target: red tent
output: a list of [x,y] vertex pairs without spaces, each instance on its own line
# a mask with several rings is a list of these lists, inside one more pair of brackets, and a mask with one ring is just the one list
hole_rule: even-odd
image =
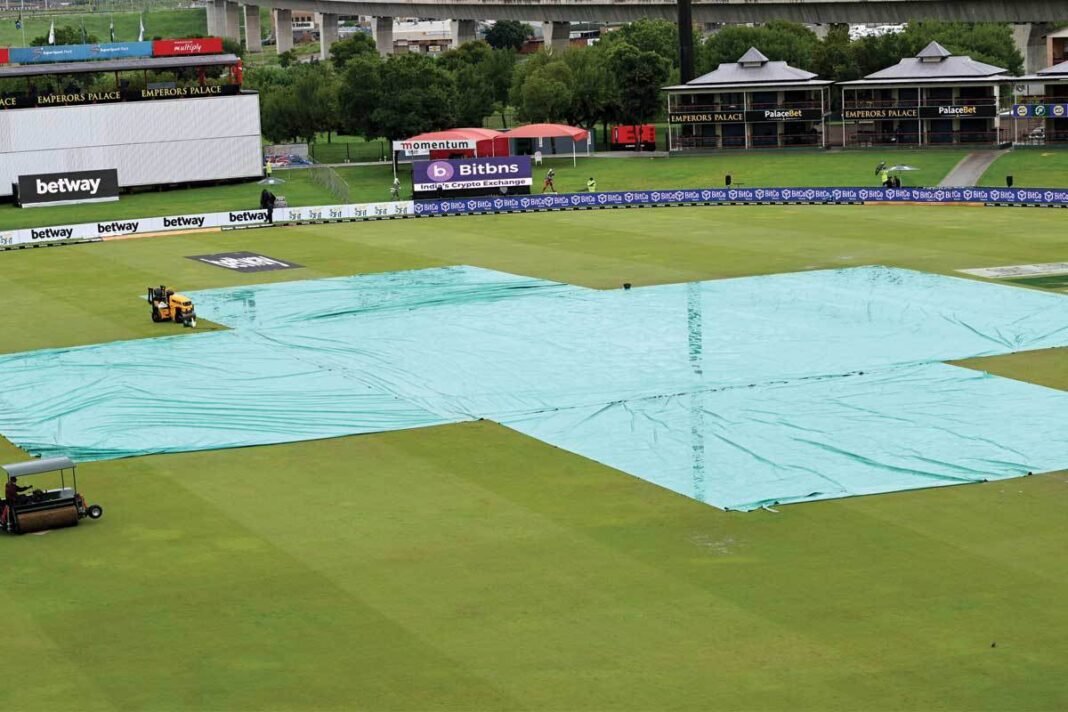
[[587,140],[587,155],[589,151],[589,132],[584,129],[561,124],[552,124],[542,123],[540,124],[531,124],[510,130],[506,135],[510,138],[524,139],[565,138],[572,139],[573,155],[573,161],[577,161],[577,155],[576,146],[578,141]]

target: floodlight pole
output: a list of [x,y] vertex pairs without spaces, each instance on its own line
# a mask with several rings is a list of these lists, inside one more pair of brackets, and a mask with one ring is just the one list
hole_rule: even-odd
[[691,0],[677,0],[679,45],[680,73],[681,83],[685,84],[694,78],[694,51],[693,26]]

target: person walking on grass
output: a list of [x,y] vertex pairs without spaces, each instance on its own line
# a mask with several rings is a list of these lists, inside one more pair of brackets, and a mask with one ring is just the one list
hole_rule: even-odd
[[597,191],[597,184],[595,178],[591,176],[588,180],[586,186],[588,192],[593,193]]
[[400,183],[399,178],[395,176],[392,183],[390,191],[391,201],[400,201]]
[[555,174],[554,169],[550,168],[547,173],[543,184],[542,193],[550,192],[557,193],[554,182]]

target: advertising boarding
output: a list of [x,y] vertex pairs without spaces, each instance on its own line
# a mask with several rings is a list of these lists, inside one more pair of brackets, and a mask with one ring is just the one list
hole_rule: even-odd
[[222,39],[217,37],[197,38],[170,40],[157,40],[152,43],[152,55],[156,57],[185,56],[219,54],[223,53]]
[[22,207],[119,200],[119,187],[117,169],[49,174],[23,175],[18,177],[17,203]]
[[533,182],[530,156],[513,156],[509,157],[418,161],[413,164],[413,191],[416,197],[427,196],[468,196],[494,194],[529,194]]
[[152,41],[125,42],[67,45],[54,45],[23,48],[12,48],[8,51],[10,63],[24,64],[100,60],[136,57],[152,57]]

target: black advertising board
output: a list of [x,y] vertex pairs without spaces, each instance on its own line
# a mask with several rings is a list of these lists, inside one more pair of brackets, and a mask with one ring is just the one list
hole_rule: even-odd
[[844,120],[870,120],[960,118],[992,118],[996,116],[997,106],[989,105],[964,105],[893,107],[867,108],[844,109],[842,113]]
[[23,207],[63,203],[97,202],[111,200],[118,200],[119,192],[117,170],[112,169],[71,172],[19,176],[17,186],[18,204]]
[[22,109],[61,106],[71,106],[154,100],[232,96],[240,93],[240,85],[215,85],[209,86],[174,87],[132,90],[111,90],[95,92],[48,94],[33,96],[0,96],[0,109]]
[[758,110],[714,111],[680,111],[669,113],[669,123],[676,124],[701,124],[752,123],[802,121],[818,121],[822,119],[822,111],[817,109],[771,108]]

